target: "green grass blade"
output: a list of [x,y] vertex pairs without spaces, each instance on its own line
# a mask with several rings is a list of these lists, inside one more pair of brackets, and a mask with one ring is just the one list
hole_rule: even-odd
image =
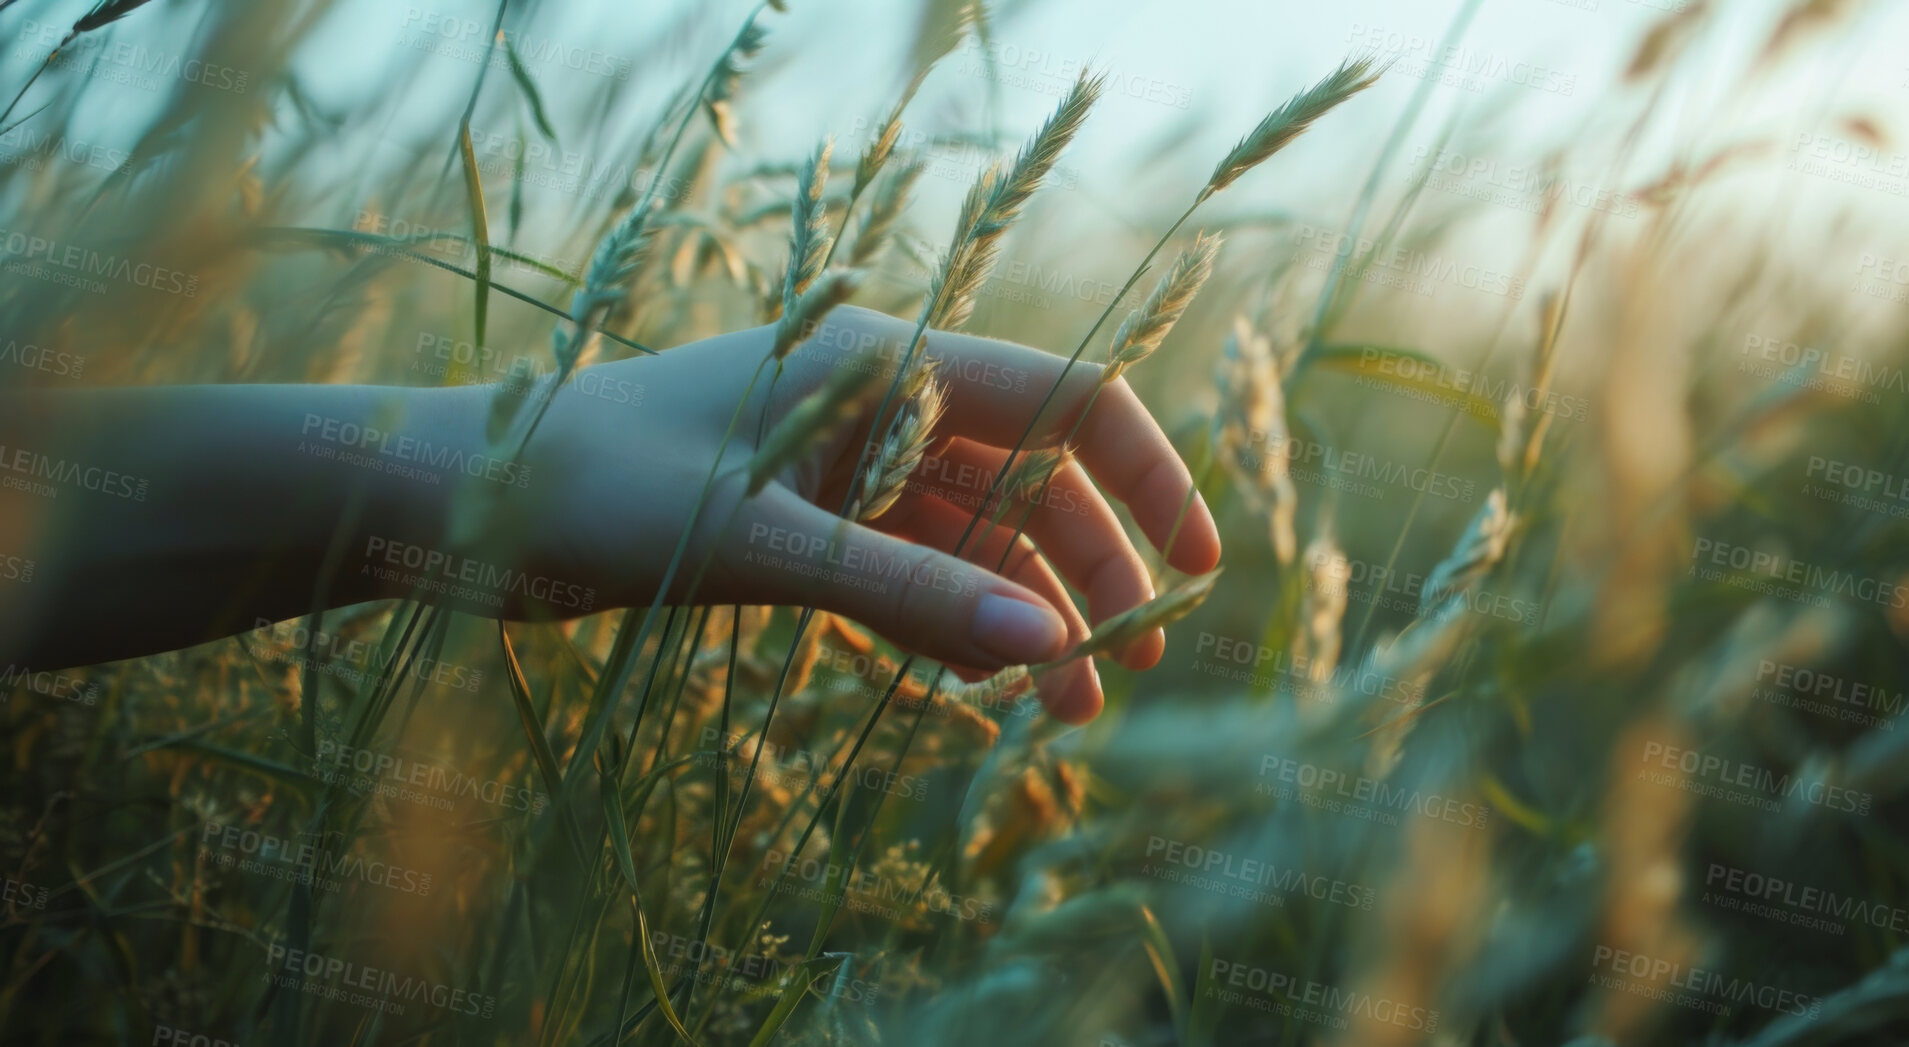
[[473,234],[477,249],[475,317],[475,340],[478,345],[486,345],[486,325],[492,263],[492,252],[481,177],[468,124],[460,128],[460,147],[473,228]]
[[617,786],[617,775],[606,768],[600,768],[599,779],[605,821],[614,855],[619,869],[630,888],[636,935],[641,947],[641,957],[660,1012],[685,1043],[695,1046],[696,1042],[670,1003],[668,990],[650,937],[621,798]]
[[750,1047],[765,1047],[772,1042],[816,980],[836,971],[844,961],[846,954],[833,954],[803,961],[794,968],[775,1005],[750,1043]]
[[503,41],[511,73],[529,105],[533,119],[540,132],[555,145],[558,139],[549,119],[540,93],[512,42],[506,37]]

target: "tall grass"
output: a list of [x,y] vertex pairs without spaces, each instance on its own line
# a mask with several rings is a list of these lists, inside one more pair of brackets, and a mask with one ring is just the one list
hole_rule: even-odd
[[[1388,71],[1368,55],[1262,75],[1290,96],[1215,157],[1177,147],[1171,203],[1127,199],[1141,234],[1109,228],[1051,180],[1105,112],[1109,72],[1084,69],[1014,146],[992,150],[950,216],[917,202],[945,119],[924,98],[979,93],[944,65],[999,24],[981,5],[934,3],[865,144],[756,155],[755,106],[825,16],[778,0],[687,21],[696,57],[665,81],[665,45],[588,91],[557,94],[526,43],[549,26],[537,4],[484,4],[470,62],[407,52],[376,97],[452,82],[456,108],[418,144],[376,108],[337,112],[295,59],[330,11],[320,2],[204,6],[190,41],[169,45],[170,5],[103,4],[78,18],[64,47],[96,34],[252,73],[249,92],[173,84],[139,128],[97,123],[82,104],[109,85],[47,55],[28,62],[10,121],[79,142],[123,137],[125,163],[0,166],[4,228],[190,275],[191,294],[54,282],[17,257],[0,272],[0,324],[13,342],[84,361],[84,384],[288,380],[491,384],[493,450],[518,455],[579,369],[763,322],[776,331],[723,435],[756,448],[742,470],[755,490],[852,417],[869,419],[839,515],[874,521],[934,470],[951,375],[929,353],[927,331],[965,329],[1050,347],[1146,393],[1221,519],[1228,566],[1193,579],[1156,566],[1157,598],[1099,625],[1068,657],[1106,655],[1165,624],[1169,654],[1150,674],[1102,663],[1109,707],[1090,729],[1064,732],[1037,711],[1038,665],[965,683],[818,609],[711,606],[697,596],[711,564],[691,553],[719,468],[664,558],[667,599],[571,621],[493,624],[414,601],[342,608],[180,652],[7,685],[0,1039],[19,1043],[155,1042],[155,1030],[270,1044],[1859,1043],[1899,1039],[1905,982],[1895,922],[1909,878],[1900,844],[1904,611],[1871,593],[1909,574],[1901,513],[1823,481],[1823,461],[1902,472],[1901,336],[1864,321],[1876,293],[1811,285],[1793,261],[1868,251],[1860,232],[1814,229],[1807,250],[1781,207],[1751,224],[1740,201],[1772,179],[1797,213],[1830,182],[1780,170],[1745,140],[1672,135],[1665,158],[1638,156],[1709,41],[1746,27],[1700,5],[1657,21],[1624,59],[1624,87],[1539,189],[1503,294],[1456,285],[1466,318],[1438,315],[1399,281],[1400,259],[1465,258],[1506,218],[1396,159],[1409,134],[1461,151],[1507,145],[1488,125],[1421,128],[1425,80],[1344,208],[1359,248],[1319,247],[1253,205],[1310,175],[1284,151],[1331,125],[1361,173]],[[999,469],[964,489],[963,556],[1005,533],[1010,553],[1068,466],[1087,411],[1052,444],[1053,388]],[[834,310],[855,303],[914,319],[891,370],[841,369],[779,419],[745,410]],[[1831,53],[1864,24],[1854,6],[1797,3],[1768,25],[1741,91]],[[1057,245],[1110,288],[1095,310],[1041,309],[1003,294],[1003,263]],[[487,164],[489,133],[504,127],[609,166],[604,183],[539,200],[526,153]],[[1721,547],[1804,565],[1803,581],[1710,557]],[[74,381],[12,354],[0,360],[10,385]],[[1811,888],[1824,905],[1741,890],[1744,874]],[[1824,703],[1798,675],[1867,685],[1861,702]],[[475,490],[459,503],[459,542],[481,534],[490,506]],[[1857,361],[1832,380],[1764,345]],[[1624,206],[1576,207],[1568,190],[1587,177]],[[270,981],[290,950],[336,961]],[[1875,123],[1849,116],[1840,132],[1882,142]]]

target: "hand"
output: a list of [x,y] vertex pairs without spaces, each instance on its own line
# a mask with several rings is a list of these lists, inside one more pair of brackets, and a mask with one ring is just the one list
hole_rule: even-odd
[[[750,393],[668,596],[702,603],[801,604],[853,618],[909,651],[946,663],[969,679],[1009,665],[1053,661],[1087,637],[1090,626],[1154,596],[1146,567],[1096,483],[1124,503],[1156,549],[1165,543],[1192,488],[1191,477],[1164,434],[1123,379],[1102,388],[1075,440],[1077,459],[1058,472],[1001,574],[994,573],[1022,511],[1015,508],[953,555],[975,508],[1066,363],[1062,358],[1013,344],[961,334],[930,332],[925,345],[951,395],[928,457],[896,505],[865,526],[840,519],[879,394],[863,414],[751,497],[745,494],[744,466],[766,434],[840,365],[885,367],[874,387],[883,390],[913,331],[911,322],[844,306],[788,357],[778,380],[772,363]],[[521,542],[528,569],[556,578],[589,579],[604,592],[599,605],[646,605],[653,598],[751,376],[771,350],[774,327],[760,327],[582,371],[558,393],[525,455],[535,481],[512,494],[504,519]],[[1049,669],[1037,683],[1050,713],[1069,722],[1085,722],[1100,710],[1103,694],[1090,658]],[[1052,446],[1068,434],[1099,380],[1100,366],[1082,362],[1069,369],[1030,446]],[[1196,495],[1166,561],[1185,573],[1206,573],[1220,560],[1219,536],[1207,508]],[[1164,653],[1164,636],[1157,629],[1117,653],[1129,668],[1151,668]],[[1076,608],[1067,586],[1085,595],[1087,615]],[[692,595],[689,587],[706,559],[709,570]]]

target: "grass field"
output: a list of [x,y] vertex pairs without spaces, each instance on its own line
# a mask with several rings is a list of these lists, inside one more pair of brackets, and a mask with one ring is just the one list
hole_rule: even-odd
[[[0,1041],[9,1044],[1339,1044],[1885,1044],[1909,1039],[1909,470],[1904,161],[1890,95],[1831,90],[1852,55],[1902,50],[1879,4],[1644,5],[1582,126],[1535,129],[1516,114],[1563,75],[1465,45],[1496,4],[1456,3],[1436,37],[1400,50],[1380,30],[1321,40],[1303,65],[1238,71],[1246,119],[1189,114],[1131,170],[1083,170],[1138,99],[1177,110],[1180,85],[1095,64],[1091,23],[1074,62],[1027,61],[1015,35],[1035,3],[980,10],[928,0],[874,33],[847,4],[686,4],[657,15],[640,48],[563,29],[563,4],[476,1],[388,11],[374,29],[326,0],[0,3],[19,99],[0,125],[0,378],[10,389],[210,382],[489,383],[502,420],[534,414],[534,379],[767,322],[800,336],[844,304],[1118,364],[1167,428],[1220,521],[1227,553],[1217,576],[1156,575],[1161,597],[1124,625],[1168,623],[1166,660],[1142,674],[1102,661],[1108,708],[1080,730],[1043,716],[1022,670],[964,684],[840,617],[787,607],[634,607],[558,622],[496,622],[407,600],[356,606],[133,662],[5,677],[0,795]],[[902,424],[843,514],[873,513],[906,482],[1045,492],[1051,459],[1007,479],[947,474],[929,446],[936,389],[920,366],[895,373]],[[879,51],[893,88],[877,109],[817,116],[837,137],[785,148],[792,111],[833,97],[798,55],[835,33]],[[0,585],[32,568],[0,555]]]

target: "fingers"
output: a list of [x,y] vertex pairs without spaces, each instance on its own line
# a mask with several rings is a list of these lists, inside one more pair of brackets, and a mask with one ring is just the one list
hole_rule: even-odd
[[[971,539],[960,555],[964,559],[991,569],[1003,563],[1002,573],[1041,596],[1060,613],[1067,624],[1069,648],[1088,638],[1089,628],[1051,566],[1026,538],[1016,538],[1010,529],[996,527]],[[877,523],[893,529],[896,534],[935,549],[953,550],[973,515],[933,496],[908,495]],[[1040,698],[1052,716],[1069,723],[1083,723],[1093,718],[1104,704],[1099,678],[1091,658],[1073,659],[1045,671],[1037,681]]]
[[[1076,462],[1056,472],[1027,519],[1026,531],[1065,581],[1086,597],[1090,619],[1095,625],[1141,604],[1155,596],[1147,568],[1112,509]],[[957,438],[916,475],[932,491],[944,483],[953,488],[946,500],[957,506],[976,505],[1007,459],[1007,451]],[[1135,670],[1153,667],[1164,652],[1164,633],[1156,629],[1117,652],[1120,663]],[[996,528],[1011,531],[1027,510],[1018,506],[1005,512]],[[1018,492],[1023,499],[1035,496],[1036,491]]]
[[943,662],[989,670],[1053,660],[1068,650],[1069,625],[1048,599],[1028,587],[934,549],[843,520],[774,483],[744,504],[744,517],[725,539],[724,571],[755,600],[813,606],[873,626],[903,646]]
[[[1190,573],[1205,573],[1217,565],[1220,553],[1219,533],[1203,500],[1194,491],[1193,479],[1166,436],[1123,379],[1100,386],[1101,365],[1083,360],[1070,366],[1063,358],[1011,343],[957,333],[933,331],[927,335],[926,352],[941,361],[941,370],[950,387],[950,404],[944,425],[948,432],[997,447],[1016,447],[1039,411],[1040,422],[1031,439],[1031,446],[1050,446],[1067,435],[1092,396],[1094,402],[1075,439],[1080,460],[1107,491],[1128,506],[1140,528],[1174,568]],[[914,328],[907,321],[859,310],[853,318],[882,341],[905,346]],[[1192,499],[1171,549],[1164,548],[1190,495]]]

